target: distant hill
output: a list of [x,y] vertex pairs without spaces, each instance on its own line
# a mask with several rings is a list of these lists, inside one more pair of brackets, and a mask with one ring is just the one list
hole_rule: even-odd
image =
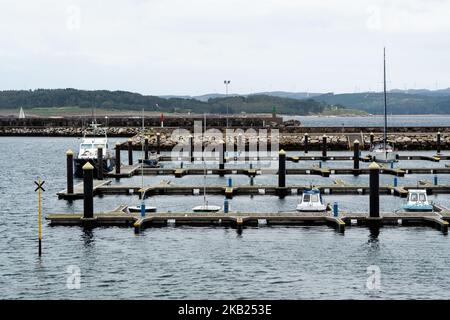
[[437,97],[442,96],[450,96],[450,88],[445,88],[447,89],[430,90],[426,89],[408,89],[404,90],[398,89],[393,89],[388,92],[397,93],[401,93],[417,95],[421,95]]
[[[296,99],[300,100],[307,99],[311,98],[315,96],[321,95],[321,93],[297,92],[273,91],[268,92],[262,92],[246,94],[241,94],[231,93],[227,96],[241,96],[246,97],[254,95],[262,95],[279,97],[286,98]],[[228,95],[221,93],[210,93],[202,95],[194,96],[189,96],[183,95],[179,96],[173,95],[164,95],[159,97],[167,99],[170,98],[177,98],[194,99],[206,102],[210,99],[219,98],[224,98]]]
[[[393,89],[388,92],[388,112],[395,114],[450,114],[450,88],[445,89],[434,90],[422,89],[409,89],[405,90],[397,89]],[[342,108],[349,108],[373,114],[379,114],[383,113],[383,94],[379,92],[347,93],[340,94],[328,93],[323,94],[319,93],[301,92],[270,91],[243,95],[231,94],[228,96],[235,96],[248,97],[261,95],[299,100],[311,99],[331,105],[336,105]],[[226,95],[217,93],[212,93],[199,96],[193,96],[189,98],[206,102],[210,99],[222,98]]]
[[[390,91],[387,95],[388,113],[397,114],[450,114],[450,95],[413,94],[409,93]],[[384,93],[366,92],[364,93],[338,94],[326,94],[314,97],[315,100],[331,104],[340,104],[355,109],[365,111],[372,114],[379,114],[383,113],[384,107]]]
[[229,113],[271,113],[275,106],[277,113],[303,115],[321,113],[325,111],[337,113],[352,113],[352,110],[348,110],[341,106],[331,106],[324,102],[308,99],[301,100],[265,95],[234,96],[209,98],[206,102],[191,98],[183,98],[175,97],[165,98],[154,96],[148,96],[130,92],[120,91],[94,90],[96,91],[69,89],[49,89],[0,91],[0,109],[16,109],[22,106],[25,110],[38,108],[42,109],[55,108],[84,108],[88,110],[92,108],[112,110],[140,110],[144,107],[146,111],[209,113],[225,114],[228,108]]

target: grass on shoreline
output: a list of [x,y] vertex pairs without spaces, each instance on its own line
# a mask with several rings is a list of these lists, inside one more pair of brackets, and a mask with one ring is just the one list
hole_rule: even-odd
[[[54,117],[55,116],[75,116],[79,115],[90,116],[92,113],[92,109],[88,108],[82,108],[75,106],[69,106],[67,107],[45,107],[33,108],[24,110],[26,116]],[[321,113],[312,114],[310,115],[323,116],[363,116],[368,114],[366,112],[352,109],[332,108],[327,108]],[[138,110],[103,109],[96,109],[95,112],[96,116],[131,115],[140,116],[142,113]],[[20,110],[10,109],[0,109],[0,116],[18,116]],[[145,112],[146,115],[159,115],[161,112],[150,111],[152,112]],[[259,114],[247,113],[245,114],[249,116],[256,116]],[[163,112],[168,115],[171,115],[172,113]],[[296,115],[288,115],[292,117]]]

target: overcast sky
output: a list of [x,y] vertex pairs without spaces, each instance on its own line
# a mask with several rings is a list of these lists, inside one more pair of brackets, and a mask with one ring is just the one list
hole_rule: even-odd
[[382,89],[382,49],[387,46],[388,88],[450,88],[450,1],[442,0],[340,1],[296,0],[147,0],[110,1],[20,0],[11,1],[0,0],[0,90],[13,89],[64,88],[126,90],[147,94],[160,95],[164,94],[191,95],[225,91],[224,79],[232,80],[228,91],[238,93],[265,91],[356,92]]

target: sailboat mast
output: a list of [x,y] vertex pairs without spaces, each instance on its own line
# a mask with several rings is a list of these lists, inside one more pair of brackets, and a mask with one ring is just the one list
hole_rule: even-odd
[[384,73],[384,140],[383,138],[384,145],[384,149],[386,152],[387,142],[387,101],[386,82],[386,60],[385,49],[384,47],[383,58],[383,63],[384,69],[383,67]]
[[141,176],[142,194],[141,196],[143,202],[144,200],[144,174],[143,170],[144,158],[144,132],[145,128],[144,123],[144,107],[142,110],[142,131],[141,136],[142,134],[141,141],[142,152],[141,155]]
[[[206,164],[204,150],[203,148],[202,153],[204,168],[204,206],[206,206],[206,176],[207,172],[206,168]],[[204,140],[203,142],[206,132],[206,113],[204,113],[204,127],[202,139],[202,146],[204,142]]]

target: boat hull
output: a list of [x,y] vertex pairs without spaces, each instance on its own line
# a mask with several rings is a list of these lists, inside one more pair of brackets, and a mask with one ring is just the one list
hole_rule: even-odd
[[312,206],[306,205],[308,206],[302,206],[301,204],[297,206],[296,210],[300,212],[325,212],[327,208],[327,206],[323,205],[316,206]]
[[199,213],[204,212],[216,212],[220,211],[221,207],[220,206],[210,205],[202,205],[193,208],[193,212]]
[[414,212],[429,212],[433,211],[433,206],[431,205],[420,205],[422,206],[414,205],[404,205],[403,208],[405,211]]
[[371,155],[372,160],[376,162],[383,163],[387,163],[396,162],[398,161],[396,152],[389,152],[385,153],[383,152],[377,153],[379,152],[373,152]]
[[[135,206],[129,206],[128,209],[131,212],[141,212],[141,206],[139,205]],[[152,212],[156,212],[157,208],[155,207],[149,206],[145,206],[145,212],[147,213]]]
[[[98,171],[97,160],[95,159],[83,159],[78,158],[74,159],[74,176],[78,178],[82,178],[83,176],[83,171],[82,167],[88,162],[94,167],[94,177],[98,177]],[[103,172],[106,173],[111,171],[114,167],[115,163],[114,159],[103,159]]]

